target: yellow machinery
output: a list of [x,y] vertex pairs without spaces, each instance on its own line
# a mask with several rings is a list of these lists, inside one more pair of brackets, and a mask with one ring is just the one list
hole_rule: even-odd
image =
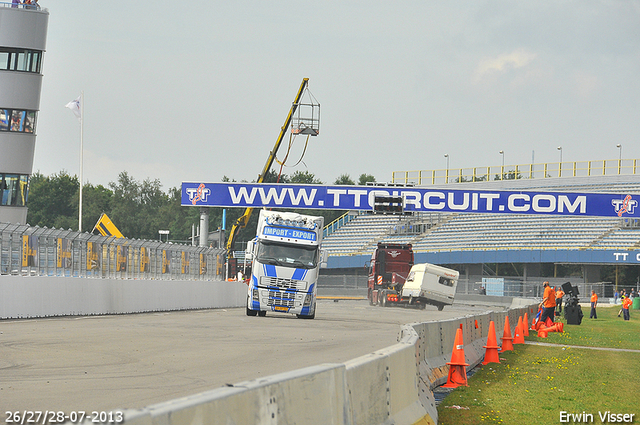
[[125,238],[122,234],[118,229],[112,222],[110,218],[104,213],[102,214],[94,227],[92,231],[98,230],[99,233],[104,236],[112,236],[118,238]]
[[[308,84],[308,78],[304,78],[296,95],[295,99],[284,123],[274,146],[270,153],[263,169],[257,180],[257,183],[262,183],[266,175],[271,168],[279,148],[290,124],[293,122],[291,134],[304,134],[314,136],[319,135],[319,104],[315,103],[300,103]],[[230,231],[226,246],[228,257],[232,258],[236,238],[240,230],[246,226],[250,218],[254,208],[248,206],[242,216],[237,219]],[[303,117],[299,114],[302,109],[310,110],[312,115]],[[298,114],[295,113],[298,109]]]

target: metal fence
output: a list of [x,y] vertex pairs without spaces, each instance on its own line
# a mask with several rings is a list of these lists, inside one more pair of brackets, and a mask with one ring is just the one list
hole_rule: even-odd
[[[526,282],[520,279],[504,278],[501,293],[495,295],[504,296],[542,299],[543,291],[543,280],[551,280],[547,278],[537,278],[540,280],[527,280]],[[368,276],[364,275],[321,275],[318,282],[318,288],[342,290],[360,290],[365,296],[367,291]],[[572,281],[572,285],[579,288],[579,302],[589,302],[592,289],[601,297],[613,297],[613,293],[615,289],[613,284],[609,282],[587,283]],[[474,280],[460,279],[456,289],[456,293],[461,294],[474,294],[479,295],[482,286],[487,286],[488,283]],[[551,279],[552,286],[558,286],[571,279]]]
[[429,170],[396,171],[392,172],[392,183],[399,184],[431,185],[467,182],[522,179],[534,179],[560,177],[600,176],[619,175],[637,175],[640,171],[640,159],[617,159],[615,160],[608,160],[523,164],[505,165],[484,167]]
[[55,276],[101,278],[180,280],[223,280],[224,272],[225,250],[146,240],[109,237],[67,230],[42,228],[16,224],[0,223],[0,274],[32,276]]
[[[493,295],[504,296],[542,299],[544,290],[543,281],[550,281],[551,286],[558,287],[570,280],[572,285],[578,288],[579,293],[578,297],[580,302],[589,302],[592,289],[601,297],[613,297],[614,285],[609,282],[588,283],[572,281],[568,278],[564,279],[537,278],[540,280],[527,280],[526,282],[520,279],[508,278],[502,278],[503,282],[498,291]],[[469,281],[461,279],[459,280],[456,292],[466,294],[480,294],[483,285],[487,291],[487,295],[491,295],[495,288],[491,288],[490,283],[478,281]]]

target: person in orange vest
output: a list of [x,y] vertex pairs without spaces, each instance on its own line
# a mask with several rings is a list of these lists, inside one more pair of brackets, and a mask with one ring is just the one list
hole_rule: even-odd
[[590,319],[592,318],[597,319],[596,307],[597,305],[598,297],[594,290],[592,290],[591,301],[591,308]]
[[556,288],[556,315],[560,315],[562,312],[562,304],[564,293],[561,287]]
[[542,283],[544,287],[543,300],[539,305],[539,307],[544,307],[540,319],[544,323],[548,316],[553,322],[554,320],[556,301],[556,295],[554,289],[550,286],[548,280]]
[[622,302],[622,311],[624,320],[626,321],[630,320],[630,316],[629,309],[632,303],[632,301],[630,297],[624,297],[623,301]]

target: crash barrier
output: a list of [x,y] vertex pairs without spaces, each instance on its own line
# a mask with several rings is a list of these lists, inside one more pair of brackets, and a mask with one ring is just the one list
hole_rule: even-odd
[[513,323],[518,323],[518,317],[532,309],[531,300],[513,299],[513,308],[498,312],[490,312],[446,321],[417,323],[401,326],[398,344],[343,363],[325,364],[245,382],[154,405],[141,409],[124,409],[125,423],[136,425],[176,425],[205,423],[230,425],[269,424],[364,425],[383,424],[409,425],[416,424],[437,424],[438,416],[432,389],[446,382],[450,357],[456,332],[462,324],[465,359],[471,368],[482,361],[490,321],[494,321],[497,333],[502,334],[506,316]]
[[198,280],[222,280],[224,272],[225,250],[149,240],[120,238],[83,233],[70,230],[41,228],[18,224],[0,223],[0,275],[81,277],[115,279]]
[[0,276],[0,319],[84,315],[117,314],[196,309],[238,307],[246,304],[247,286],[242,282],[191,280],[152,280],[138,279],[126,280],[120,279],[54,278],[44,277]]

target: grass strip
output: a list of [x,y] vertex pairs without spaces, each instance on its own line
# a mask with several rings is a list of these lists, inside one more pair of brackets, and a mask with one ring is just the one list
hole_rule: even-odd
[[539,338],[535,332],[530,332],[530,337],[524,338],[531,341],[583,346],[617,348],[634,349],[640,349],[640,310],[630,310],[630,321],[624,321],[622,317],[616,317],[621,307],[617,306],[597,307],[598,319],[589,319],[590,308],[583,308],[584,317],[581,325],[568,325],[562,316],[558,321],[565,323],[564,333],[549,333],[547,338]]
[[543,346],[516,344],[514,351],[499,354],[502,363],[483,366],[469,380],[469,387],[459,387],[446,396],[438,408],[439,425],[496,423],[505,424],[539,424],[578,423],[578,420],[562,421],[561,412],[579,416],[571,418],[590,423],[615,423],[599,417],[607,412],[615,414],[634,414],[633,423],[640,423],[640,403],[636,397],[640,392],[640,353],[582,349],[575,346],[587,346],[640,349],[640,311],[631,309],[631,321],[624,321],[616,316],[620,307],[598,308],[598,319],[588,319],[588,308],[581,325],[565,325],[564,334],[550,333],[548,338],[538,338],[533,331],[527,340],[561,344],[557,346]]

